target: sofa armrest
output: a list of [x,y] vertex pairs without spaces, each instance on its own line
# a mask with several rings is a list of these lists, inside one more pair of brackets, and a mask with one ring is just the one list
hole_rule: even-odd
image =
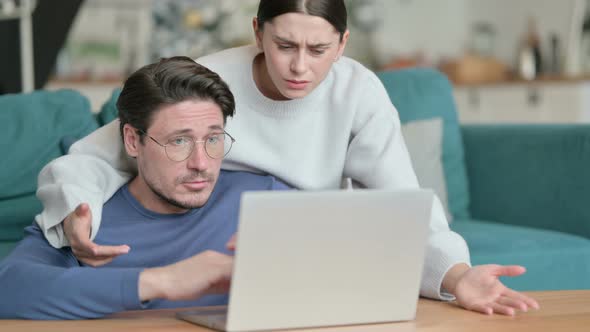
[[462,127],[465,149],[465,158],[469,183],[471,204],[470,211],[473,218],[531,227],[550,229],[580,235],[590,239],[590,125],[471,125]]

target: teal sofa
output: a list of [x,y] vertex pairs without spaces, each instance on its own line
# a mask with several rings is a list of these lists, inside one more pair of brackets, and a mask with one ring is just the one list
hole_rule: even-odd
[[[524,265],[529,270],[524,276],[503,280],[510,286],[520,290],[590,289],[590,207],[583,203],[590,192],[590,173],[584,170],[590,166],[590,125],[513,125],[459,126],[450,83],[441,73],[430,69],[409,69],[399,71],[378,73],[399,112],[402,123],[437,117],[443,118],[442,158],[450,211],[453,217],[451,227],[465,238],[469,246],[473,264],[499,263]],[[32,94],[0,96],[0,152],[3,156],[0,170],[0,257],[5,256],[22,236],[22,229],[31,223],[42,207],[34,195],[37,175],[44,164],[65,152],[68,144],[117,117],[115,103],[119,91],[115,91],[97,115],[92,115],[87,99],[74,91],[54,92],[36,92]]]
[[399,113],[402,123],[436,117],[443,118],[442,158],[450,211],[453,217],[450,227],[464,237],[469,247],[473,264],[518,264],[527,267],[527,273],[521,277],[503,279],[508,286],[522,290],[590,289],[590,281],[590,171],[590,125],[459,125],[451,85],[445,76],[432,69],[421,68],[378,73]]
[[0,257],[4,257],[23,236],[23,228],[31,224],[35,215],[41,211],[41,204],[35,195],[38,175],[43,166],[53,159],[64,154],[63,144],[64,138],[76,139],[84,136],[98,128],[99,122],[90,110],[90,105],[87,98],[72,90],[63,90],[55,92],[46,92],[40,91],[28,94],[0,95]]

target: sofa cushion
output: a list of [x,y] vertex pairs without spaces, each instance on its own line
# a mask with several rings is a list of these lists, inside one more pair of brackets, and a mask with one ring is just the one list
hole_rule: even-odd
[[42,211],[42,204],[37,198],[35,194],[30,194],[22,197],[0,200],[0,241],[18,241],[24,236],[23,229],[32,224],[34,220],[34,216]]
[[67,135],[66,134],[60,141],[60,147],[63,154],[68,154],[69,152],[69,148],[79,139],[73,136]]
[[381,72],[377,74],[382,81],[393,103],[399,112],[400,120],[404,123],[415,120],[441,117],[444,123],[443,132],[443,144],[442,157],[447,189],[450,212],[455,219],[464,219],[469,218],[469,195],[461,131],[452,94],[452,86],[446,77],[441,73],[433,69],[425,68],[412,68],[396,71]]
[[442,119],[437,117],[432,119],[411,121],[403,124],[401,129],[411,160],[412,164],[421,187],[434,190],[443,205],[448,220],[451,221],[452,217],[449,212],[446,186],[442,163]]
[[580,263],[590,261],[590,240],[579,236],[553,231],[481,221],[469,220],[456,220],[451,224],[451,228],[464,237],[470,249],[472,264],[476,265],[483,264],[521,265],[527,268],[527,272],[522,276],[511,278],[503,278],[503,282],[508,286],[521,291],[530,290],[585,289],[590,288],[590,264]]
[[98,116],[99,121],[101,126],[109,123],[118,117],[118,110],[116,104],[119,96],[121,92],[121,88],[118,88],[113,90],[110,97],[102,106]]
[[82,137],[90,133],[98,127],[90,109],[90,104],[86,97],[72,90],[62,90],[53,92],[39,91],[27,94],[16,94],[0,96],[0,154],[6,157],[0,161],[0,200],[26,195],[36,192],[37,176],[44,165],[62,154],[60,143],[63,136],[67,135]]
[[507,125],[481,124],[462,127],[468,176],[470,180],[470,211],[473,218],[532,227],[550,229],[590,238],[590,211],[588,204],[590,189],[590,124],[513,124]]
[[38,91],[27,94],[0,95],[0,154],[4,156],[0,161],[0,240],[18,240],[23,236],[22,229],[33,222],[34,216],[41,211],[41,205],[35,196],[38,175],[42,168],[51,160],[62,155],[61,138],[67,135],[80,138],[88,134],[97,128],[97,123],[91,112],[87,98],[72,90],[50,91]]

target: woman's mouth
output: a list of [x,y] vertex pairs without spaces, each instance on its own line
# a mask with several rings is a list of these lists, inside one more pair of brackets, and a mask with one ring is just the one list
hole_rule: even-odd
[[309,81],[299,80],[286,80],[287,84],[287,85],[290,89],[299,90],[304,90],[310,82]]

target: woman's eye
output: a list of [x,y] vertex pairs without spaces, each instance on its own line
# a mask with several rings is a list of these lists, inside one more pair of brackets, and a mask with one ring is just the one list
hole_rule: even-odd
[[211,136],[207,139],[207,143],[210,144],[214,144],[218,143],[219,139],[219,137],[217,136]]

